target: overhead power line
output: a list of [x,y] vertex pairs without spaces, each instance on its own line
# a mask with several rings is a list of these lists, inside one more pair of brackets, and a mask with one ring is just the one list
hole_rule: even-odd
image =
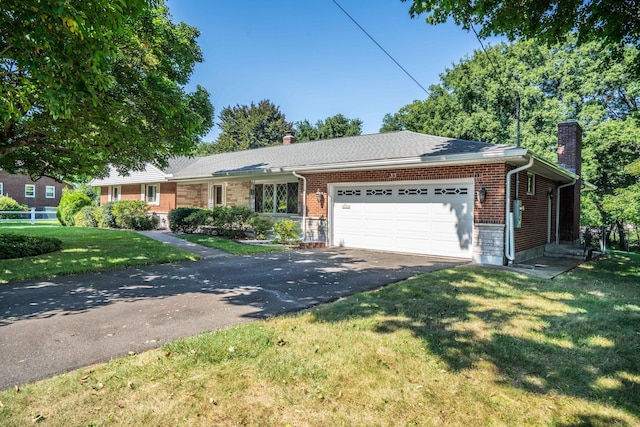
[[401,64],[386,50],[355,20],[336,0],[332,0],[335,5],[361,30],[367,37],[377,45],[379,49],[383,51],[405,74],[429,96],[430,92],[421,85]]

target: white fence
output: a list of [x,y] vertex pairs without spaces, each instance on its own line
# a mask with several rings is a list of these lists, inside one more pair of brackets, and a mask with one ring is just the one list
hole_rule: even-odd
[[28,211],[0,211],[0,222],[9,222],[22,221],[26,222],[29,221],[33,225],[37,221],[57,219],[55,210],[46,210],[38,211],[34,208],[32,208]]

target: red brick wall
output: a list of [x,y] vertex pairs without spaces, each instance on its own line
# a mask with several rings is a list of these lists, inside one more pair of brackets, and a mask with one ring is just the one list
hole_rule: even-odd
[[[3,185],[3,195],[8,196],[14,199],[19,203],[38,209],[46,207],[57,207],[61,198],[63,188],[70,187],[69,185],[58,182],[51,178],[43,177],[36,181],[31,180],[28,176],[22,175],[12,175],[0,170],[0,181]],[[25,184],[35,185],[35,198],[29,198],[25,197]],[[53,186],[55,189],[55,198],[46,198],[46,186]]]
[[129,184],[127,185],[120,185],[121,193],[120,200],[142,200],[141,193],[141,184]]
[[[505,179],[505,164],[480,164],[476,165],[423,168],[389,169],[380,170],[345,172],[337,172],[310,174],[305,174],[307,181],[307,193],[306,197],[307,209],[307,214],[312,217],[326,218],[328,210],[327,203],[327,189],[329,183],[348,182],[394,182],[418,180],[441,180],[467,178],[475,178],[476,188],[484,187],[487,191],[487,196],[485,202],[481,204],[475,199],[474,212],[474,223],[488,223],[503,224],[505,219],[504,183]],[[316,192],[319,188],[323,194],[322,207],[317,201]]]
[[[149,212],[166,213],[175,208],[176,206],[176,183],[160,183],[160,206],[150,205],[148,208]],[[141,184],[130,184],[126,185],[121,185],[121,196],[120,200],[142,200]],[[100,204],[103,205],[109,201],[109,186],[102,186],[100,189]]]
[[100,187],[100,205],[103,205],[109,201],[108,198],[108,186],[102,186],[104,187]]
[[[515,251],[518,252],[538,247],[547,243],[548,217],[548,204],[550,203],[547,193],[548,189],[553,189],[554,193],[554,197],[551,201],[552,208],[551,215],[551,238],[553,241],[555,234],[555,203],[557,195],[557,185],[552,181],[539,175],[535,175],[535,194],[531,195],[527,194],[527,170],[517,173],[519,179],[518,194],[524,208],[522,215],[522,228],[515,228]],[[511,180],[512,184],[512,193],[511,191],[512,202],[515,198],[516,184],[516,178],[514,175]]]
[[170,183],[160,183],[160,202],[159,206],[151,206],[149,210],[153,212],[163,212],[167,213],[173,209],[177,208],[177,183],[172,182]]

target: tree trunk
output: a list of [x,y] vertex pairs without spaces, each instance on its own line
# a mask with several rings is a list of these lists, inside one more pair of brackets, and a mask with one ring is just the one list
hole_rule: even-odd
[[624,227],[622,223],[618,221],[617,220],[616,225],[618,231],[619,239],[619,246],[620,250],[625,251],[627,250],[626,237]]

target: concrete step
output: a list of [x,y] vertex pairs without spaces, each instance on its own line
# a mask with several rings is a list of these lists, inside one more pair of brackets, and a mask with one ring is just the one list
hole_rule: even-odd
[[544,254],[545,256],[554,257],[561,257],[579,259],[584,260],[588,255],[582,247],[571,244],[558,244],[548,244],[545,245]]

